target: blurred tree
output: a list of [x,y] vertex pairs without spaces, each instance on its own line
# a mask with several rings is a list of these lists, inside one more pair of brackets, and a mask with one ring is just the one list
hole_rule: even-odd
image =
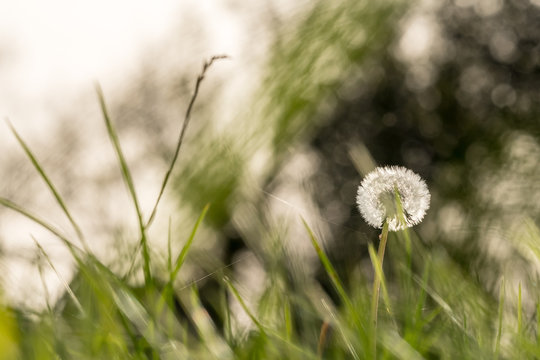
[[[358,241],[358,230],[371,233],[369,240],[377,236],[360,220],[355,204],[355,194],[360,178],[351,161],[351,153],[358,144],[364,144],[377,164],[399,164],[412,169],[428,179],[433,195],[432,210],[421,232],[427,244],[442,243],[453,259],[467,272],[484,280],[490,290],[500,276],[495,268],[502,264],[492,261],[512,258],[515,254],[497,239],[505,238],[505,232],[517,225],[526,216],[540,221],[539,191],[540,173],[536,165],[540,160],[540,123],[538,116],[539,47],[540,35],[538,24],[540,7],[527,1],[516,0],[503,2],[449,1],[434,5],[419,4],[385,24],[376,16],[366,16],[378,6],[367,6],[360,11],[369,19],[375,19],[387,36],[376,36],[378,46],[369,48],[369,52],[354,39],[369,39],[377,34],[367,21],[352,10],[341,18],[338,10],[330,23],[319,23],[314,13],[296,32],[296,40],[277,52],[291,55],[278,57],[270,71],[279,73],[285,68],[292,74],[278,82],[283,87],[270,95],[274,109],[283,106],[275,138],[278,145],[283,142],[289,145],[288,135],[297,129],[304,129],[305,139],[317,155],[318,169],[313,175],[313,197],[327,218],[340,225],[331,227],[334,244],[334,255],[343,269],[352,270],[366,251],[365,241]],[[306,120],[322,111],[309,112],[322,103],[330,106],[319,126]],[[324,95],[315,99],[304,96],[314,83],[327,85]],[[310,73],[301,72],[306,61],[305,53],[315,46],[319,49],[307,59],[321,67]],[[287,115],[295,112],[302,113],[303,121]],[[319,27],[325,31],[312,37],[305,34],[315,34]],[[328,82],[327,73],[338,74]]]

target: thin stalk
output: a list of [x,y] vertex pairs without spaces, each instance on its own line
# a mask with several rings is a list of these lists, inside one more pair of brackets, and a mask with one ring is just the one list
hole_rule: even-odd
[[161,199],[171,174],[178,158],[183,141],[191,116],[192,109],[198,95],[200,86],[205,76],[206,72],[215,61],[229,57],[225,55],[220,55],[218,56],[214,56],[204,63],[201,73],[198,76],[196,82],[194,91],[185,114],[184,121],[179,136],[173,158],[163,180],[160,191],[149,218],[145,226],[146,228],[150,226],[154,219]]
[[[210,206],[208,203],[204,208],[202,212],[196,222],[188,239],[174,263],[175,264],[170,263],[169,280],[166,284],[161,296],[158,306],[160,312],[165,303],[173,293],[173,286],[177,276],[186,258],[188,252],[194,240],[194,238],[200,225],[203,221]],[[169,258],[168,262],[170,262],[170,234],[169,237]]]
[[291,308],[290,301],[288,297],[285,297],[284,302],[284,316],[285,328],[286,338],[289,342],[290,341],[292,340],[293,328],[293,317],[291,312]]
[[537,329],[537,345],[539,345],[540,343],[540,301],[537,301],[536,307],[536,311]]
[[60,233],[60,231],[56,229],[51,225],[40,218],[38,216],[31,213],[25,209],[9,200],[5,198],[0,197],[0,205],[10,209],[20,214],[38,224],[59,238],[68,249],[77,263],[81,264],[82,260],[78,253],[84,253],[81,248],[80,248]]
[[188,252],[192,244],[196,234],[199,227],[203,221],[209,209],[210,204],[206,204],[204,208],[196,222],[188,239],[186,243],[183,247],[180,253],[177,257],[174,263],[174,267],[172,268],[172,272],[170,273],[170,277],[169,281],[172,286],[184,262]]
[[[44,256],[47,262],[58,278],[64,287],[69,296],[71,297],[75,305],[82,315],[87,316],[80,302],[72,290],[68,283],[64,279],[54,265],[48,254],[38,241],[32,236],[34,242],[43,256]],[[51,310],[49,303],[48,294],[47,297],[47,305]],[[45,282],[44,284],[45,290],[47,290]],[[41,275],[41,265],[39,268]]]
[[[345,332],[346,327],[327,303],[323,298],[322,303],[324,307],[328,312],[332,319],[336,329],[338,330],[341,335],[344,342],[351,355],[354,360],[361,360],[349,339],[349,336]],[[323,358],[322,357],[322,352],[319,352],[319,359]],[[331,325],[326,320],[325,323]],[[322,328],[321,330],[321,336],[322,334]]]
[[358,316],[355,308],[351,300],[347,294],[341,281],[335,269],[326,255],[322,249],[315,235],[305,220],[301,218],[304,226],[307,231],[313,246],[330,279],[333,285],[344,304],[355,318],[357,321]]
[[[379,300],[381,281],[381,277],[375,271],[375,276],[373,286],[371,313],[371,323],[373,332],[372,335],[372,346],[373,358],[376,358],[377,334],[377,326],[378,310]],[[388,234],[388,222],[385,222],[382,230],[378,252],[378,261],[382,270],[383,265],[384,257]]]
[[325,347],[327,343],[330,327],[330,323],[327,321],[323,321],[323,323],[320,330],[319,339],[317,348],[317,352],[318,356],[322,359]]
[[498,316],[498,327],[496,339],[495,350],[494,358],[497,359],[499,358],[500,350],[500,346],[502,333],[503,317],[504,308],[505,290],[505,284],[504,279],[503,277],[500,287],[499,301]]
[[522,312],[522,287],[521,282],[519,282],[518,289],[518,296],[517,323],[517,332],[520,336],[522,333],[523,328],[523,324],[522,317],[523,319]]
[[39,162],[36,157],[10,121],[6,119],[7,124],[11,131],[33,165],[53,195],[59,205],[71,224],[75,231],[82,245],[87,253],[91,253],[89,247],[85,239],[81,229],[74,219],[67,207],[63,199],[54,185]]
[[231,292],[237,300],[244,311],[252,321],[259,330],[259,331],[263,336],[267,335],[265,330],[261,323],[258,320],[250,310],[245,302],[232,282],[229,278],[225,276],[223,280],[228,287]]

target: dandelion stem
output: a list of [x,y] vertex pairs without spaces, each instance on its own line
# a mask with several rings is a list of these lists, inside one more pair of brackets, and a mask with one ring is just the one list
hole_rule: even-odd
[[[372,333],[372,346],[373,358],[376,359],[377,333],[377,326],[378,310],[379,298],[381,283],[381,277],[379,276],[377,271],[375,271],[375,274],[373,286],[371,315]],[[384,257],[388,234],[388,222],[385,222],[382,231],[380,238],[380,242],[378,250],[378,261],[382,270]]]

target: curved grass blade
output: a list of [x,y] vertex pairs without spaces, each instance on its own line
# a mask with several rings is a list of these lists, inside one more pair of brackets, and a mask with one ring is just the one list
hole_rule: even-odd
[[149,285],[151,280],[150,265],[150,255],[143,218],[131,173],[128,166],[121,148],[118,136],[109,116],[105,102],[102,90],[98,84],[96,84],[96,90],[109,137],[113,146],[121,168],[121,172],[129,192],[136,211],[139,226],[141,234],[140,247],[142,247],[143,267],[144,276],[146,285]]
[[65,289],[68,294],[72,299],[75,305],[79,311],[83,316],[87,316],[80,302],[74,293],[69,285],[61,275],[56,268],[45,250],[37,240],[33,236],[32,238],[36,245],[47,261],[47,262],[51,268],[55,273]]
[[171,243],[172,239],[171,228],[171,218],[169,217],[168,229],[167,240],[167,270],[170,274],[172,271],[172,256]]
[[82,232],[80,228],[69,211],[64,201],[41,165],[26,143],[19,134],[16,130],[12,123],[8,120],[6,120],[8,126],[18,142],[23,149],[27,156],[30,160],[35,168],[42,178],[53,195],[74,229],[76,231],[77,235],[86,251],[90,252],[89,248],[85,240]]
[[210,206],[208,203],[204,208],[196,222],[189,237],[187,241],[182,248],[180,253],[176,259],[174,263],[174,269],[170,257],[170,228],[169,233],[168,243],[169,251],[168,260],[170,271],[169,279],[162,292],[159,304],[158,305],[158,309],[160,312],[165,302],[169,300],[170,295],[172,295],[174,282],[184,262],[188,252],[193,242],[196,233],[200,225],[203,221]]
[[207,204],[203,209],[193,228],[191,233],[186,243],[183,247],[180,253],[176,259],[174,265],[174,267],[170,275],[170,280],[171,286],[174,282],[178,274],[180,269],[184,262],[188,252],[193,242],[196,233],[200,225],[204,219],[209,209],[210,205],[211,204]]
[[[322,303],[324,307],[331,317],[333,322],[338,329],[347,348],[351,355],[354,360],[360,360],[360,358],[353,346],[347,335],[345,330],[346,328],[342,321],[338,317],[323,298]],[[320,356],[322,357],[322,351],[318,351]]]
[[356,318],[356,311],[342,284],[342,283],[335,269],[326,255],[320,246],[313,232],[305,220],[301,218],[304,226],[307,231],[310,238],[313,246],[331,281],[338,294],[345,305],[351,312]]
[[78,246],[74,244],[64,236],[60,232],[51,225],[36,216],[20,206],[7,199],[0,197],[0,205],[10,209],[24,216],[45,228],[46,229],[60,239],[66,246],[70,251],[76,261],[79,263],[82,261],[79,255],[77,255],[76,251],[83,252]]
[[289,349],[293,350],[299,354],[303,359],[307,359],[320,360],[320,358],[315,354],[300,346],[293,341],[288,340],[288,339],[270,328],[266,329],[263,326],[257,319],[249,309],[247,305],[230,279],[226,275],[223,280],[229,289],[240,304],[242,308],[250,318],[256,326],[261,334],[265,337],[269,336],[273,338],[278,340],[286,345]]
[[503,318],[504,307],[505,291],[505,282],[503,277],[500,287],[499,301],[498,316],[498,324],[496,340],[495,348],[494,359],[498,359],[499,357],[502,332]]
[[266,336],[267,334],[265,330],[262,325],[249,309],[247,305],[243,299],[240,295],[238,291],[231,281],[227,276],[223,276],[223,280],[239,303],[244,311],[256,326],[261,334]]
[[522,286],[521,282],[519,282],[518,287],[518,294],[517,315],[517,333],[518,335],[522,335],[523,331],[523,319],[522,298]]
[[196,286],[192,286],[189,301],[184,302],[184,305],[187,309],[191,319],[195,326],[199,337],[210,354],[212,354],[215,359],[228,359],[232,358],[232,350],[218,331],[216,325],[206,309],[203,305],[197,290]]

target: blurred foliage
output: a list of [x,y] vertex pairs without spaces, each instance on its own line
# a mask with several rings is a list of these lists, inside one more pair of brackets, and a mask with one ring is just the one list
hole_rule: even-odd
[[[270,70],[277,82],[267,87],[270,104],[268,114],[279,113],[275,142],[291,146],[290,138],[304,137],[317,157],[317,170],[307,182],[312,183],[313,198],[327,218],[339,223],[332,227],[336,257],[346,273],[351,272],[366,251],[365,241],[359,241],[358,230],[373,234],[359,217],[355,205],[355,193],[360,177],[351,160],[351,149],[363,143],[377,164],[400,164],[412,169],[427,179],[433,194],[432,210],[423,225],[425,241],[435,246],[444,245],[451,256],[466,272],[473,272],[486,283],[487,288],[494,290],[500,273],[496,268],[503,265],[494,259],[515,259],[516,253],[492,239],[495,232],[500,240],[527,215],[538,222],[540,218],[539,193],[540,173],[536,165],[540,160],[540,121],[538,117],[537,72],[540,60],[537,46],[540,36],[537,25],[540,8],[526,1],[481,3],[442,2],[431,8],[421,4],[403,13],[399,5],[388,12],[375,5],[364,8],[358,4],[364,17],[355,12],[354,7],[321,11],[317,7],[300,27],[286,47],[278,49]],[[424,53],[407,55],[423,35],[431,39]],[[407,32],[420,24],[427,24],[423,34],[407,39]],[[376,16],[370,11],[382,11]]]
[[[1,307],[0,359],[49,359],[66,358],[157,359],[241,359],[310,358],[355,359],[374,358],[405,359],[536,358],[540,353],[536,317],[523,316],[525,301],[512,290],[523,287],[509,282],[500,291],[513,294],[501,297],[501,304],[483,292],[477,280],[462,271],[445,254],[428,249],[414,233],[406,231],[392,233],[394,243],[388,259],[395,267],[384,284],[390,293],[379,313],[377,333],[373,333],[368,310],[371,296],[369,279],[358,273],[354,274],[355,285],[346,291],[341,276],[335,273],[311,228],[306,224],[305,237],[310,237],[328,277],[339,294],[342,306],[333,301],[313,277],[292,285],[279,281],[279,271],[269,274],[275,279],[265,284],[265,295],[254,305],[243,295],[242,284],[230,279],[233,274],[225,269],[216,279],[218,288],[213,305],[204,305],[204,299],[196,286],[174,290],[153,276],[143,288],[130,286],[90,254],[83,255],[79,260],[79,273],[69,284],[70,295],[66,295],[42,312],[33,315],[6,307]],[[527,233],[530,250],[537,250],[540,245],[540,231],[530,223]],[[417,274],[408,260],[412,258],[424,268]],[[241,313],[248,316],[251,325],[238,324]],[[538,284],[528,284],[523,290],[538,291]],[[276,265],[283,270],[287,267],[285,258]],[[410,249],[403,245],[408,241],[412,244]]]
[[[504,2],[446,1],[434,5],[342,0],[333,3],[318,1],[293,31],[278,34],[268,59],[267,73],[247,115],[236,119],[234,125],[218,132],[205,121],[195,122],[182,153],[174,182],[178,207],[197,214],[210,202],[202,241],[193,243],[191,266],[205,267],[204,280],[186,288],[184,278],[172,285],[161,280],[170,270],[153,250],[153,277],[144,289],[127,283],[93,258],[86,259],[70,285],[80,305],[67,295],[35,320],[16,309],[2,308],[0,314],[1,353],[21,351],[23,357],[133,357],[318,358],[317,348],[333,359],[370,357],[369,345],[373,339],[367,329],[372,269],[367,258],[367,243],[377,238],[377,232],[362,222],[355,204],[355,193],[362,173],[375,163],[403,165],[426,177],[432,194],[432,210],[417,230],[390,234],[385,270],[393,313],[383,312],[376,338],[385,357],[443,359],[466,358],[538,358],[538,262],[540,207],[540,134],[537,87],[540,61],[540,7],[524,0],[509,0]],[[130,97],[114,111],[121,113],[119,134],[149,128],[141,148],[154,147],[161,157],[168,158],[170,123],[155,122],[156,118],[175,118],[169,107],[159,107],[159,86],[142,82],[135,97]],[[311,234],[316,245],[318,231],[294,233],[298,213],[273,214],[270,202],[281,186],[290,186],[291,177],[314,204],[327,228],[322,246],[328,255],[314,275],[311,264],[293,251]],[[420,26],[431,40],[425,53],[412,51],[423,37],[409,33]],[[186,92],[186,77],[172,78],[166,102],[171,93]],[[241,271],[257,277],[243,302]],[[173,235],[176,248],[180,245],[190,220],[188,216]],[[307,179],[288,175],[303,175],[297,162],[300,156],[314,169]],[[327,322],[332,330],[329,342],[321,342],[320,331]],[[197,109],[200,119],[211,113],[209,103]],[[252,322],[231,326],[242,313]],[[275,220],[274,215],[289,217],[287,225]],[[142,107],[148,111],[131,122]],[[355,162],[359,150],[364,154]]]

